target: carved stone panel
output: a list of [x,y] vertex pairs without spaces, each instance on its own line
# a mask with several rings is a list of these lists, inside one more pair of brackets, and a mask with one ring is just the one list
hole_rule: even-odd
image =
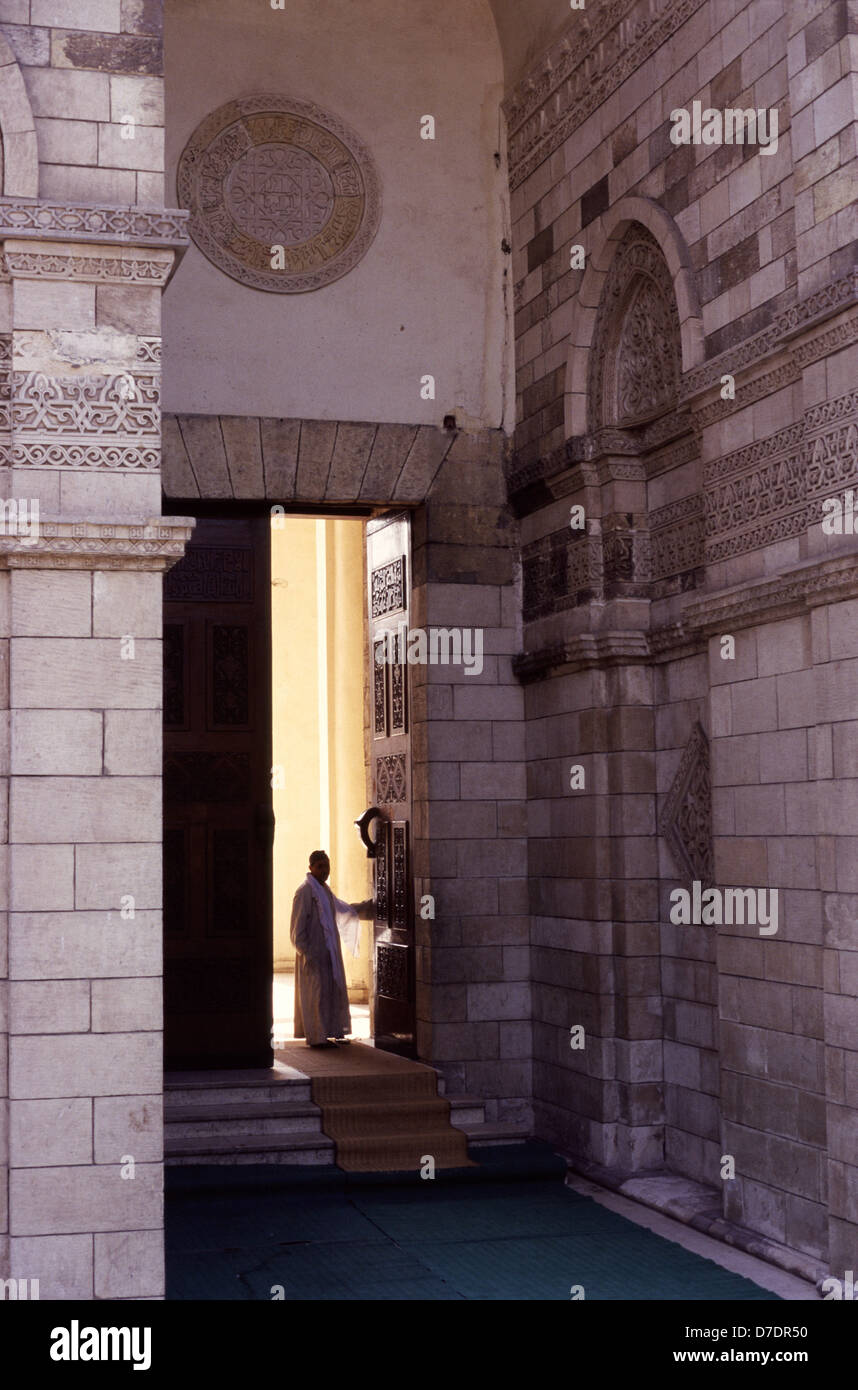
[[665,803],[659,823],[660,832],[667,842],[684,879],[690,882],[699,881],[705,886],[712,884],[714,876],[714,860],[711,817],[711,790],[708,739],[698,722],[693,729]]
[[[372,157],[363,142],[336,116],[312,104],[265,92],[228,102],[207,116],[192,135],[180,159],[177,176],[178,201],[190,211],[189,234],[205,256],[229,276],[253,288],[281,293],[299,293],[317,289],[347,274],[366,253],[377,231],[381,209],[380,184]],[[272,248],[279,248],[280,266]]]
[[567,527],[524,546],[522,554],[523,589],[523,611],[525,621],[532,621],[588,601],[600,592],[602,585],[601,537],[583,532],[573,532]]
[[597,316],[590,363],[589,398],[590,430],[613,426],[629,427],[643,424],[676,406],[681,374],[681,339],[679,322],[670,270],[656,241],[642,225],[633,223],[616,251],[607,278]]

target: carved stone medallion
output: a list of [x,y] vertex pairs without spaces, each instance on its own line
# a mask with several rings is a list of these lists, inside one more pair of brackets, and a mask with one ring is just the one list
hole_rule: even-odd
[[229,276],[252,288],[282,293],[303,293],[333,282],[351,270],[368,250],[378,228],[381,206],[379,179],[368,149],[342,121],[312,104],[269,93],[230,101],[206,117],[192,135],[179,161],[176,189],[180,205],[190,211],[189,233],[202,253]]

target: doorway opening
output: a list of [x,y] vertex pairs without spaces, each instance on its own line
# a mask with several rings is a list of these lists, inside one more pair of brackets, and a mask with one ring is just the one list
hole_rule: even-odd
[[[370,782],[365,577],[366,526],[360,519],[275,516],[271,517],[272,795],[274,818],[273,871],[273,1047],[294,1039],[294,989],[295,951],[290,939],[292,898],[307,873],[310,852],[325,849],[332,863],[330,886],[338,897],[354,904],[373,897],[373,866],[353,824],[368,803]],[[372,922],[361,920],[357,954],[343,951],[353,1037],[369,1042],[371,1036]]]
[[168,1070],[270,1068],[276,1045],[294,1037],[294,952],[290,936],[292,898],[306,875],[310,852],[323,848],[332,860],[331,887],[349,903],[372,903],[372,920],[362,917],[358,951],[345,961],[353,1036],[387,1050],[414,1056],[416,1001],[411,825],[411,682],[406,648],[411,592],[410,519],[403,513],[348,516],[286,515],[262,503],[196,503],[175,514],[196,514],[197,524],[184,556],[164,577],[164,1060]]

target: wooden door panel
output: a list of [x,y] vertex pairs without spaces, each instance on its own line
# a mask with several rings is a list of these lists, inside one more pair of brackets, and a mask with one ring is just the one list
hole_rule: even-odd
[[268,520],[262,518],[237,521],[199,520],[185,557],[165,578],[164,786],[165,1046],[168,1067],[270,1066],[272,938],[270,608]]
[[[383,814],[376,831],[372,1030],[377,1047],[413,1054],[415,1047],[415,979],[413,901],[410,855],[411,777],[409,668],[407,664],[405,635],[408,629],[410,601],[410,538],[408,517],[401,516],[369,522],[367,529],[370,689],[372,693],[371,742],[372,801]],[[387,659],[381,664],[375,657],[380,648]]]

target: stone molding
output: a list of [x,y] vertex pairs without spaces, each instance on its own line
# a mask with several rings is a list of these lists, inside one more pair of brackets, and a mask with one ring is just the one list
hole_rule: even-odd
[[114,569],[166,571],[182,557],[195,525],[194,519],[185,517],[156,517],[143,524],[120,522],[76,521],[40,519],[38,535],[31,541],[28,537],[0,534],[0,569],[26,568],[45,569]]
[[171,250],[154,250],[147,256],[133,256],[118,248],[106,247],[100,255],[82,255],[83,246],[58,249],[54,243],[19,242],[16,237],[7,239],[3,246],[4,278],[40,279],[138,285],[162,288],[170,278],[175,265],[175,253]]
[[678,656],[703,651],[710,637],[799,616],[818,606],[840,602],[858,597],[858,550],[817,561],[812,561],[778,576],[689,600],[679,621],[647,631],[612,631],[578,634],[565,640],[514,657],[513,670],[522,683],[596,666],[643,663],[674,659]]
[[[705,639],[734,628],[745,628],[798,615],[820,605],[839,602],[858,596],[858,552],[851,552],[821,561],[813,561],[789,571],[772,580],[766,580],[694,599],[685,610],[680,624],[684,631]],[[663,628],[652,633],[652,645],[661,647],[674,628]]]
[[616,630],[607,632],[578,634],[564,641],[533,652],[520,653],[513,658],[513,671],[523,684],[540,679],[562,668],[566,671],[581,670],[590,668],[647,663],[651,658],[646,632],[637,630],[623,631]]
[[[543,483],[552,493],[560,478],[571,469],[580,469],[588,463],[597,467],[592,481],[626,476],[634,479],[653,476],[696,456],[700,447],[691,432],[692,418],[688,410],[675,410],[636,430],[602,429],[572,437],[547,456],[510,472],[507,483],[510,501],[521,502],[519,496],[536,483]],[[618,460],[621,456],[630,459],[629,471],[624,474]]]
[[70,242],[94,242],[104,245],[113,243],[123,246],[149,246],[182,251],[189,245],[187,230],[188,212],[178,209],[120,206],[0,197],[0,241],[9,237]]
[[560,38],[516,86],[503,105],[508,127],[508,142],[511,188],[515,189],[577,129],[626,79],[682,26],[700,6],[697,0],[615,0],[590,15],[589,11],[576,14]]
[[[757,365],[791,340],[858,303],[858,267],[847,274],[815,291],[778,315],[768,327],[684,375],[681,388],[681,400],[688,402],[719,383],[723,374],[736,375],[749,365]],[[800,368],[855,340],[856,330],[853,323],[851,327],[840,325],[795,345],[792,350]]]

